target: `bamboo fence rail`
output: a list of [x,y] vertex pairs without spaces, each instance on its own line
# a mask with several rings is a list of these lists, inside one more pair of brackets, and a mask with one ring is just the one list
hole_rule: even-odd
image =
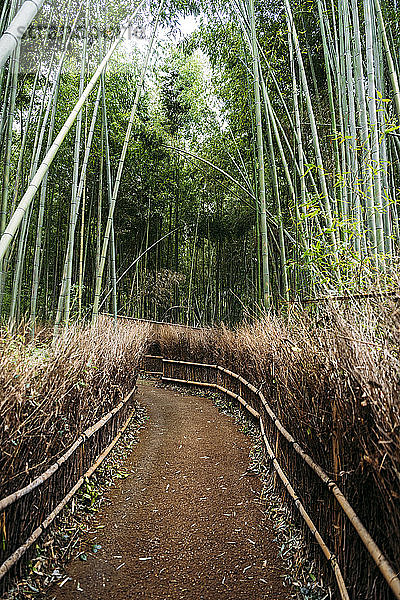
[[[390,588],[395,598],[400,600],[400,579],[383,553],[372,538],[349,502],[336,483],[328,475],[296,441],[283,425],[264,397],[261,391],[236,373],[217,365],[162,359],[163,370],[162,381],[168,383],[178,383],[215,389],[236,400],[257,420],[268,456],[283,484],[284,488],[293,501],[317,543],[332,567],[340,596],[343,600],[349,598],[348,593],[336,555],[330,551],[299,497],[276,456],[278,449],[280,449],[280,459],[286,461],[287,468],[295,458],[289,453],[294,451],[319,479],[324,488],[337,503],[335,507],[328,500],[327,509],[324,514],[324,518],[328,517],[327,511],[332,508],[337,510],[337,504],[349,520],[370,557],[371,557]],[[281,439],[287,443],[287,452],[282,452]],[[303,490],[303,497],[307,495]],[[264,421],[265,416],[268,420]]]
[[[187,329],[201,330],[205,328],[194,326],[178,323],[173,323],[162,321],[158,321],[146,319],[123,315],[117,315],[117,319],[132,320],[136,322],[141,322],[156,325],[165,326],[169,326]],[[114,317],[111,313],[100,313],[105,316]]]
[[145,355],[142,360],[141,371],[149,375],[156,376],[163,376],[163,357],[155,355]]
[[399,291],[391,291],[389,292],[381,292],[365,293],[351,294],[343,296],[338,295],[326,296],[316,298],[312,298],[296,299],[289,302],[289,304],[307,304],[329,302],[336,302],[360,300],[377,299],[381,300],[385,298],[389,298],[393,300],[399,300]]
[[2,542],[0,549],[0,589],[5,590],[13,572],[20,575],[29,558],[29,551],[40,536],[51,524],[67,503],[104,460],[122,435],[135,413],[135,408],[131,406],[136,385],[127,396],[118,405],[82,434],[68,449],[63,455],[42,474],[34,479],[30,484],[0,500],[0,535]]

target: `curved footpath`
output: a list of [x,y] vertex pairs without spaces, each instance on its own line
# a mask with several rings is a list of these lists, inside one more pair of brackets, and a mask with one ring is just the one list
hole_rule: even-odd
[[88,554],[87,563],[75,558],[67,567],[67,574],[72,578],[61,587],[55,585],[49,590],[48,599],[126,600],[131,598],[152,600],[205,599],[288,600],[292,595],[282,582],[285,569],[279,557],[271,524],[264,518],[259,500],[260,484],[258,479],[246,473],[252,441],[239,431],[232,418],[218,412],[210,399],[191,396],[156,387],[150,382],[144,381],[139,383],[139,402],[147,407],[150,418],[137,445],[123,466],[130,475],[107,492],[107,502],[95,518],[88,541],[89,548],[96,544],[102,546],[96,554]]

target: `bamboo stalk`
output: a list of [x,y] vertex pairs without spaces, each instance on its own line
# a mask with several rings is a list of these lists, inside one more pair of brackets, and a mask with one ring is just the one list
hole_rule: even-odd
[[[79,212],[80,204],[77,197],[78,185],[80,156],[81,152],[82,114],[81,110],[77,116],[76,123],[73,162],[73,169],[71,195],[69,235],[67,250],[68,259],[67,263],[64,304],[64,308],[65,325],[68,327],[70,315],[72,276],[72,269],[74,256],[75,238],[75,231]],[[81,58],[79,86],[79,97],[81,97],[83,92],[86,72],[87,48],[87,35],[84,36]],[[89,5],[88,0],[85,0],[85,31],[88,31]],[[96,100],[95,109],[97,115],[99,97]],[[83,186],[85,182],[85,177],[83,177]]]
[[17,47],[20,41],[32,22],[36,15],[40,10],[45,0],[26,0],[0,39],[0,68],[1,70],[12,53]]
[[289,30],[291,31],[297,60],[299,67],[307,109],[311,126],[313,145],[317,162],[318,174],[322,191],[325,210],[325,216],[326,222],[330,235],[335,261],[338,261],[337,241],[334,228],[330,200],[326,179],[324,165],[314,111],[308,84],[306,72],[304,66],[301,50],[289,0],[284,0],[284,2]]
[[[181,327],[189,329],[200,330],[204,328],[178,323],[171,323],[163,321],[158,321],[139,318],[131,316],[121,315],[116,316],[120,319],[134,320],[134,321],[166,326]],[[106,316],[114,316],[110,313],[100,313]]]
[[380,4],[380,0],[374,0],[375,9],[377,14],[381,29],[387,62],[388,64],[389,76],[392,84],[394,96],[394,102],[397,116],[400,123],[400,88],[399,79],[395,64],[393,58],[388,38]]
[[265,166],[264,165],[264,148],[262,118],[261,110],[260,81],[259,60],[256,30],[254,4],[254,0],[249,0],[249,14],[253,64],[254,107],[255,114],[257,155],[259,207],[259,219],[261,250],[261,266],[263,290],[263,302],[266,309],[270,308],[271,302],[271,287],[269,266],[268,235],[266,212]]
[[[364,0],[364,10],[366,41],[367,74],[368,84],[368,102],[370,126],[371,146],[371,163],[370,168],[374,170],[374,183],[371,192],[374,196],[374,205],[376,225],[377,245],[377,252],[382,255],[385,250],[384,241],[383,218],[382,193],[382,183],[380,157],[380,136],[377,112],[377,91],[376,84],[374,48],[374,25],[372,21],[372,8],[370,0]],[[385,265],[380,261],[382,267]]]
[[[72,269],[72,262],[71,253],[73,253],[75,233],[78,218],[70,219],[69,240],[65,257],[63,272],[63,276],[59,298],[55,323],[55,330],[57,333],[59,324],[61,323],[63,311],[68,301],[68,277],[71,275],[70,268]],[[79,211],[80,204],[84,189],[89,158],[93,140],[98,111],[100,103],[101,87],[99,84],[96,100],[94,105],[91,123],[87,142],[83,159],[79,183],[75,198],[75,205],[74,210]]]
[[[104,140],[104,144],[106,151],[106,170],[107,180],[108,202],[110,207],[112,203],[113,188],[112,184],[111,167],[111,161],[109,143],[108,125],[107,116],[107,109],[105,95],[105,87],[104,76],[101,80],[102,98],[102,117]],[[116,323],[117,317],[117,290],[116,267],[115,233],[114,228],[114,220],[111,227],[111,250],[110,254],[111,268],[112,292],[112,305],[114,320]]]
[[[31,333],[32,339],[35,334],[35,329],[37,305],[42,249],[42,238],[47,186],[48,176],[47,172],[41,186],[36,238],[32,278],[32,287],[30,313]],[[51,146],[54,132],[57,102],[60,85],[61,72],[67,52],[67,49],[74,33],[83,5],[84,0],[80,1],[75,18],[67,36],[68,31],[68,18],[66,21],[63,32],[62,45],[63,51],[57,66],[53,87],[51,91],[50,98],[52,102],[52,108],[48,133],[47,140],[46,152],[48,152]],[[66,9],[68,16],[72,0],[68,0]]]
[[162,7],[164,0],[161,0],[159,6],[155,23],[147,51],[141,74],[137,87],[124,140],[113,190],[112,199],[109,209],[105,233],[104,236],[99,268],[96,274],[95,290],[92,314],[92,322],[96,323],[98,316],[103,273],[108,250],[108,246],[112,230],[113,218],[126,157],[128,147],[131,135],[139,101],[152,50],[157,30]]
[[[44,158],[39,168],[30,183],[25,193],[13,215],[0,240],[0,261],[2,260],[23,218],[26,211],[36,194],[39,187],[50,167],[61,145],[87,100],[111,57],[122,40],[129,26],[129,22],[122,30],[120,34],[113,44],[93,75],[80,98],[71,112],[54,141],[50,149]],[[146,1],[141,0],[132,17],[133,19]]]

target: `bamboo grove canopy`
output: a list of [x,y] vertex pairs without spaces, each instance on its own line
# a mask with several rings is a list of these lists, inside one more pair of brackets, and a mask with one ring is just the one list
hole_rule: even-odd
[[[399,240],[398,201],[400,153],[399,21],[397,4],[375,0],[347,0],[300,2],[281,0],[265,3],[246,0],[231,3],[120,1],[112,3],[65,0],[61,3],[6,0],[0,12],[1,165],[0,298],[2,316],[12,323],[27,314],[33,329],[37,318],[52,318],[58,326],[76,316],[91,315],[95,321],[101,306],[143,317],[160,318],[164,315],[193,324],[239,320],[258,306],[280,306],[288,301],[327,294],[347,294],[396,289]],[[191,21],[195,24],[186,36],[178,33],[179,26]]]

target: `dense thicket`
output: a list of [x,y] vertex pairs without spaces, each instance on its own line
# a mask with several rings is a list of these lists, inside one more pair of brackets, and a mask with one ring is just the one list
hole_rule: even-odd
[[[297,3],[284,0],[267,4],[242,2],[221,6],[207,3],[150,5],[132,34],[143,38],[135,52],[133,40],[123,42],[61,148],[3,261],[0,294],[2,317],[14,324],[20,317],[63,320],[90,315],[100,268],[101,309],[148,317],[203,323],[239,320],[248,309],[314,295],[390,288],[398,254],[399,123],[398,26],[396,6],[377,0]],[[33,29],[42,33],[35,41],[28,37],[1,72],[1,232],[5,226],[49,146],[111,42],[123,18],[132,10],[130,3],[103,4],[65,1],[60,11],[48,0]],[[111,198],[130,117],[133,125],[106,246],[107,264],[103,275],[100,266]],[[162,15],[137,110],[131,113],[146,51],[159,7]],[[188,39],[180,39],[177,33],[178,15],[199,13],[197,29]],[[1,16],[3,28],[16,10],[16,2],[6,1]],[[57,34],[56,46],[45,39]]]

